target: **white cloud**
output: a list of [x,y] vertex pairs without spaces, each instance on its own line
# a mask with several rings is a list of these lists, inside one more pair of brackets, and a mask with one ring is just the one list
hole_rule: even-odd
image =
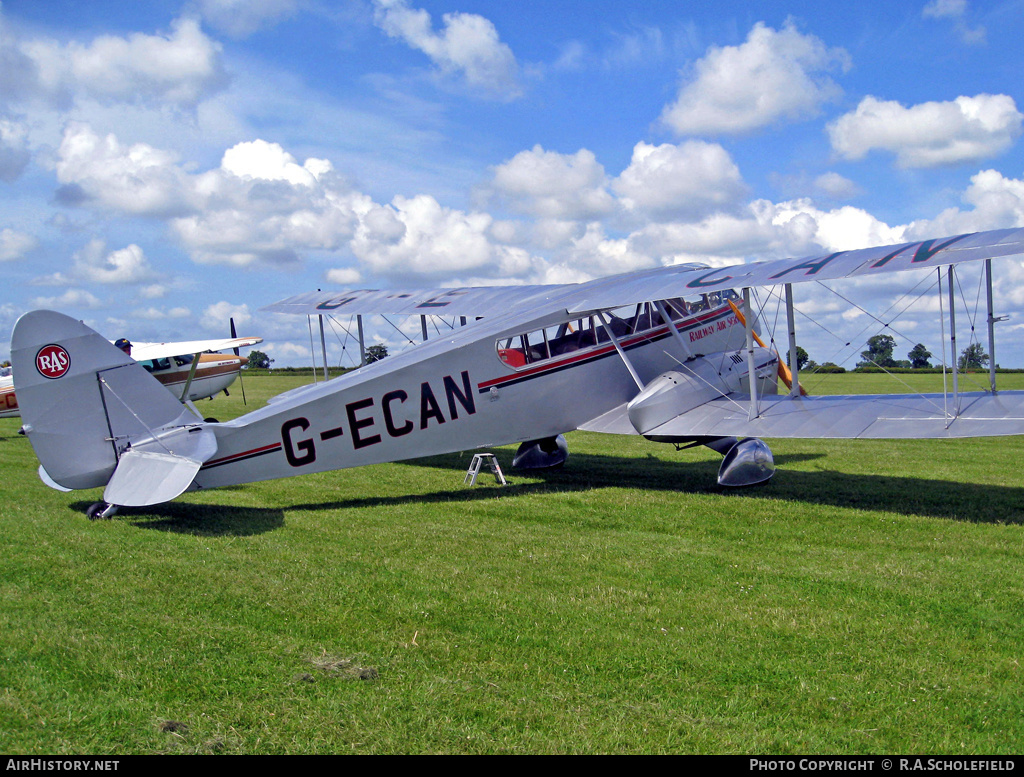
[[789,22],[779,32],[759,22],[752,29],[744,43],[738,46],[712,47],[704,57],[695,64],[692,76],[685,81],[675,102],[663,111],[662,121],[681,135],[693,134],[742,133],[783,120],[795,120],[816,115],[822,104],[837,97],[842,91],[826,73],[833,69],[849,67],[849,57],[843,49],[830,49],[817,37],[802,34]]
[[419,195],[411,198],[396,197],[393,202],[393,216],[404,228],[396,240],[397,230],[389,231],[383,236],[364,220],[360,224],[352,243],[354,254],[375,272],[385,274],[443,275],[497,264],[497,257],[487,234],[492,217],[479,213],[467,213],[442,207],[434,198],[427,195]]
[[13,261],[23,258],[26,254],[38,245],[38,241],[31,235],[8,228],[3,228],[0,232],[0,262]]
[[86,44],[76,41],[64,45],[52,40],[40,38],[19,40],[11,36],[0,36],[0,51],[20,75],[21,83],[10,88],[0,79],[8,94],[20,99],[38,97],[63,105],[72,96],[129,102],[150,101],[192,108],[200,101],[225,87],[228,79],[222,63],[220,46],[204,34],[195,19],[182,18],[172,22],[172,31],[165,35],[132,34],[126,37],[103,35]]
[[411,8],[406,0],[374,0],[376,24],[391,37],[402,39],[412,47],[425,53],[443,73],[461,73],[470,87],[485,93],[509,99],[519,96],[518,65],[510,48],[500,40],[494,25],[482,16],[464,13],[451,13],[443,15],[444,27],[440,32],[434,32],[431,16],[426,10]]
[[855,111],[844,115],[829,125],[828,130],[833,149],[841,156],[848,159],[859,159],[875,148],[895,153],[900,167],[930,167],[976,161],[996,155],[1008,149],[1020,134],[1024,116],[1017,109],[1013,98],[1006,95],[981,94],[975,97],[961,96],[950,102],[928,102],[906,108],[896,101],[882,101],[870,96],[864,98]]
[[816,177],[813,182],[814,188],[833,199],[846,199],[860,194],[861,190],[854,182],[833,171],[829,171]]
[[113,36],[99,36],[88,47],[73,43],[68,48],[71,70],[77,83],[92,95],[129,101],[143,97],[191,106],[226,83],[226,76],[220,61],[220,46],[203,34],[196,20],[180,19],[172,23],[173,32],[169,35],[149,35],[137,33],[124,38]]
[[965,18],[968,10],[966,0],[931,0],[922,10],[923,18],[948,19],[953,21],[954,29],[965,44],[980,44],[985,42],[986,32],[984,26],[971,27],[966,23]]
[[67,275],[60,272],[34,279],[32,284],[39,285],[62,286],[77,282],[111,285],[124,285],[144,283],[155,279],[156,275],[139,245],[132,244],[124,248],[108,253],[105,241],[98,239],[93,239],[81,250],[74,253],[72,265]]
[[362,281],[362,275],[358,269],[352,268],[332,268],[326,272],[326,280],[330,283],[342,286],[350,286],[358,284]]
[[605,171],[590,150],[582,149],[571,155],[548,151],[537,145],[531,150],[521,152],[494,169],[491,186],[501,199],[518,211],[545,218],[560,219],[587,219],[609,214],[615,207],[614,200],[605,188],[607,181]]
[[31,157],[27,139],[27,128],[22,124],[0,119],[0,181],[11,182],[18,178],[27,166]]
[[228,331],[229,319],[233,319],[237,327],[243,327],[251,323],[253,317],[247,304],[238,305],[225,301],[221,301],[207,307],[200,318],[200,323],[206,330],[221,333]]
[[222,170],[240,178],[285,181],[294,185],[314,186],[318,179],[332,171],[330,161],[313,158],[308,159],[301,167],[292,155],[288,153],[278,144],[258,139],[254,141],[240,143],[225,151],[221,164]]
[[732,210],[747,190],[741,178],[739,170],[727,152],[720,145],[698,141],[689,141],[680,145],[665,144],[655,146],[642,142],[635,145],[630,165],[612,184],[626,208],[662,218],[697,218],[717,210]]
[[934,219],[920,220],[910,225],[910,235],[912,239],[924,239],[944,235],[993,229],[1019,227],[1024,226],[1024,180],[1006,178],[998,171],[989,169],[981,171],[972,176],[970,185],[964,193],[962,200],[973,208],[966,210],[952,208],[945,210]]
[[80,289],[68,289],[65,293],[57,297],[40,297],[33,300],[32,305],[37,308],[61,310],[71,308],[97,309],[103,307],[103,303],[91,293]]
[[151,321],[161,321],[191,318],[192,314],[191,310],[185,307],[178,306],[167,310],[152,307],[133,310],[131,314],[134,318]]
[[105,247],[101,242],[93,241],[86,250],[76,254],[73,269],[75,276],[85,281],[104,284],[132,284],[145,282],[153,279],[155,274],[139,245],[132,244],[122,249],[116,250],[104,256]]
[[164,216],[189,210],[195,204],[188,177],[177,165],[173,155],[142,143],[128,147],[122,146],[113,134],[102,138],[86,125],[72,122],[66,129],[57,153],[56,170],[58,180],[66,186],[58,192],[58,198],[68,204],[81,204],[85,201],[94,202],[105,208],[129,214]]
[[296,0],[199,0],[198,5],[204,19],[208,21],[211,25],[235,38],[245,38],[260,29],[270,27],[298,11],[299,4]]

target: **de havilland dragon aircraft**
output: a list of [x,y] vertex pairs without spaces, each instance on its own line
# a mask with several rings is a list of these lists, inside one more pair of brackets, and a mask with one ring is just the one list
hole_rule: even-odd
[[666,266],[577,284],[394,291],[323,292],[287,299],[268,309],[309,314],[443,314],[468,318],[470,324],[331,380],[286,392],[257,410],[225,423],[206,423],[159,384],[153,375],[83,323],[53,311],[31,311],[17,322],[11,339],[14,375],[26,433],[38,457],[43,481],[67,489],[104,488],[103,500],[89,507],[89,517],[107,517],[120,506],[147,506],[171,500],[184,492],[521,442],[517,463],[527,467],[561,465],[567,456],[563,434],[576,429],[634,435],[678,445],[706,445],[725,455],[718,479],[722,485],[748,485],[766,480],[775,472],[771,452],[761,437],[854,438],[940,438],[1024,434],[1024,392],[996,391],[994,370],[989,391],[961,393],[954,365],[952,391],[931,395],[803,396],[795,370],[787,393],[778,393],[779,354],[758,344],[751,289],[780,286],[785,295],[791,365],[797,364],[792,285],[928,268],[949,285],[949,322],[955,350],[954,285],[957,266],[982,260],[988,291],[989,353],[993,355],[992,258],[1024,256],[1024,229],[1012,229],[720,268],[696,265]]

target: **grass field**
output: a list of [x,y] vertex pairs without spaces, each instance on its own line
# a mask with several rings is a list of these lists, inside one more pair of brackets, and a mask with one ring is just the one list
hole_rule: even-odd
[[[509,473],[511,485],[462,486],[468,453],[191,494],[159,507],[124,511],[110,521],[88,522],[82,512],[101,492],[58,493],[39,482],[32,450],[14,420],[0,420],[0,532],[0,753],[170,753],[1019,753],[1024,751],[1024,493],[1021,438],[916,442],[771,441],[779,472],[768,486],[728,493],[715,486],[717,454],[601,435],[570,434],[571,461],[563,471],[537,478]],[[815,391],[879,391],[878,376],[832,376]],[[246,381],[250,406],[296,383],[295,378],[262,377]],[[243,412],[239,391],[200,407],[224,421]]]

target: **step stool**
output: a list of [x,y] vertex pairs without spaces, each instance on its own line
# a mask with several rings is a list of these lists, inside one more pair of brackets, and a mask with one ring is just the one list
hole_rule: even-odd
[[473,458],[464,480],[464,484],[475,485],[477,477],[480,472],[482,466],[486,463],[495,477],[496,482],[503,486],[507,484],[495,455],[490,453],[483,454],[475,454]]

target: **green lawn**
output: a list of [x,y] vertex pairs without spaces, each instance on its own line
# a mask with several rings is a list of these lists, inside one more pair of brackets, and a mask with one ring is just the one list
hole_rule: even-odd
[[[63,494],[46,488],[35,475],[36,461],[14,418],[0,421],[0,462],[5,498],[0,509],[0,752],[15,753],[921,753],[1020,753],[1024,747],[1024,531],[1019,438],[958,441],[770,441],[780,471],[768,486],[731,493],[714,486],[719,457],[705,449],[682,451],[637,439],[573,433],[568,467],[541,478],[509,474],[510,486],[462,487],[468,453],[185,495],[167,506],[123,511],[110,521],[88,522],[82,511],[101,491]],[[250,376],[245,385],[251,407],[301,379]],[[240,391],[200,406],[205,415],[228,419],[243,411]],[[875,376],[831,376],[828,391],[879,391]],[[498,456],[507,469],[513,451],[501,448]]]

